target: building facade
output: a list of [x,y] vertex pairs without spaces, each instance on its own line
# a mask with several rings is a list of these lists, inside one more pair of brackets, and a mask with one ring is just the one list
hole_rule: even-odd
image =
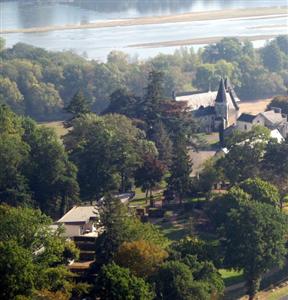
[[241,131],[249,131],[251,130],[253,126],[258,125],[264,126],[268,128],[272,131],[274,130],[278,130],[283,137],[284,139],[288,138],[288,120],[287,115],[283,114],[280,108],[272,108],[271,110],[264,112],[257,114],[259,115],[244,114],[244,113],[237,119],[236,128],[237,129]]
[[193,115],[197,122],[199,132],[210,132],[219,131],[220,126],[226,128],[232,124],[235,124],[237,120],[239,112],[239,107],[237,103],[241,100],[237,96],[228,78],[225,79],[221,78],[219,85],[218,91],[213,92],[209,91],[205,93],[197,93],[185,94],[181,96],[176,96],[176,101],[185,101],[188,107],[191,111]]

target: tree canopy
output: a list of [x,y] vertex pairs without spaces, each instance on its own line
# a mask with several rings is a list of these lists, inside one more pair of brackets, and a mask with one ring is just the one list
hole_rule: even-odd
[[[0,224],[1,228],[0,241],[1,256],[0,261],[1,278],[0,283],[0,294],[2,299],[14,299],[18,296],[30,296],[37,290],[47,289],[51,291],[64,291],[68,296],[72,290],[73,285],[68,278],[71,274],[64,266],[66,262],[65,253],[67,242],[60,236],[59,231],[53,232],[49,226],[52,224],[52,220],[48,217],[42,214],[39,210],[35,210],[28,208],[13,208],[6,205],[0,205]],[[75,255],[69,258],[76,258],[78,254],[76,250]]]
[[[67,107],[73,97],[81,89],[93,111],[101,112],[109,106],[107,112],[114,112],[126,114],[125,108],[135,107],[135,102],[143,103],[138,108],[138,112],[154,119],[157,114],[157,107],[160,99],[170,98],[173,92],[215,89],[220,75],[229,76],[237,92],[241,98],[254,98],[267,97],[285,93],[287,82],[287,36],[283,35],[275,38],[260,49],[255,49],[252,43],[247,41],[241,42],[235,38],[224,38],[218,43],[209,45],[195,54],[192,48],[182,48],[169,55],[160,54],[144,62],[130,57],[126,54],[119,51],[113,51],[108,56],[107,62],[88,61],[82,57],[70,52],[51,52],[22,43],[18,43],[10,48],[4,48],[5,42],[2,38],[0,44],[1,66],[0,90],[5,97],[0,98],[1,102],[7,104],[15,111],[23,113],[39,120],[50,120],[68,116],[63,112],[63,107]],[[150,84],[153,75],[154,87]],[[147,75],[151,70],[155,71]]]

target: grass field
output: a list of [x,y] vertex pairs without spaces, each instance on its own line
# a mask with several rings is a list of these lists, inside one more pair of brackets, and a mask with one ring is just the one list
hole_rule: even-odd
[[243,282],[244,278],[243,277],[243,272],[241,272],[234,270],[220,269],[219,272],[220,273],[222,278],[224,281],[226,287],[242,282]]
[[[288,286],[281,288],[275,291],[274,292],[270,291],[267,296],[262,296],[265,297],[267,298],[263,298],[263,300],[278,300],[282,299],[284,300],[288,299]],[[286,297],[286,298],[283,297],[287,296]],[[262,300],[262,298],[260,298],[261,300]]]
[[68,133],[68,129],[64,127],[64,125],[62,121],[52,121],[54,122],[49,122],[39,123],[40,126],[42,126],[54,129],[59,138],[60,138]]

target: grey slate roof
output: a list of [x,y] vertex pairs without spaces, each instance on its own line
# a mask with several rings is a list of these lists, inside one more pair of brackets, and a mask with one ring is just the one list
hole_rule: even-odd
[[225,78],[225,83],[222,77],[219,86],[218,91],[198,92],[193,92],[177,93],[175,99],[177,101],[183,101],[187,102],[187,105],[192,111],[198,109],[202,106],[206,107],[209,106],[214,106],[216,102],[227,102],[232,105],[233,105],[236,110],[239,110],[239,107],[237,103],[241,101],[236,94],[228,78]]
[[211,115],[215,115],[215,107],[213,106],[209,106],[205,107],[201,107],[197,110],[193,112],[195,117],[201,117]]
[[260,114],[265,117],[267,120],[273,124],[278,124],[284,121],[286,121],[286,118],[282,116],[282,114],[281,113],[277,113],[273,110],[269,110],[271,111],[267,111]]
[[237,121],[247,122],[248,123],[252,123],[252,122],[256,116],[254,115],[243,113],[242,113],[238,119]]
[[221,78],[218,91],[215,102],[222,103],[226,103],[227,101],[225,86],[223,78]]

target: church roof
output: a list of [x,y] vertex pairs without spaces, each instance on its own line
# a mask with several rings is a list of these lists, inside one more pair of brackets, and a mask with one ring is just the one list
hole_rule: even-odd
[[214,115],[216,113],[215,111],[215,107],[213,106],[208,106],[206,107],[201,107],[197,110],[194,112],[194,116],[197,117],[201,117],[210,115]]
[[[198,109],[202,106],[205,107],[210,106],[214,106],[216,102],[227,102],[234,106],[236,110],[239,110],[238,102],[240,101],[231,85],[230,81],[226,77],[225,82],[221,79],[218,91],[198,92],[190,92],[177,94],[175,98],[176,101],[187,101],[187,106],[191,111]],[[226,84],[227,90],[225,87]]]
[[224,84],[225,86],[226,91],[228,91],[233,104],[236,110],[239,110],[239,106],[238,106],[237,102],[241,101],[240,100],[237,95],[235,91],[232,86],[230,80],[226,76]]
[[178,96],[177,94],[176,99],[176,101],[185,101],[187,102],[187,106],[192,110],[195,110],[201,107],[201,106],[205,107],[209,106],[213,106],[215,104],[215,100],[217,93],[218,92],[212,91],[214,92],[208,91],[210,92],[191,93],[193,94]]
[[245,122],[249,123],[253,123],[252,122],[256,116],[254,115],[243,113],[242,113],[238,119],[237,121]]
[[226,103],[227,101],[226,91],[224,82],[223,78],[221,78],[218,91],[215,102],[222,103]]

